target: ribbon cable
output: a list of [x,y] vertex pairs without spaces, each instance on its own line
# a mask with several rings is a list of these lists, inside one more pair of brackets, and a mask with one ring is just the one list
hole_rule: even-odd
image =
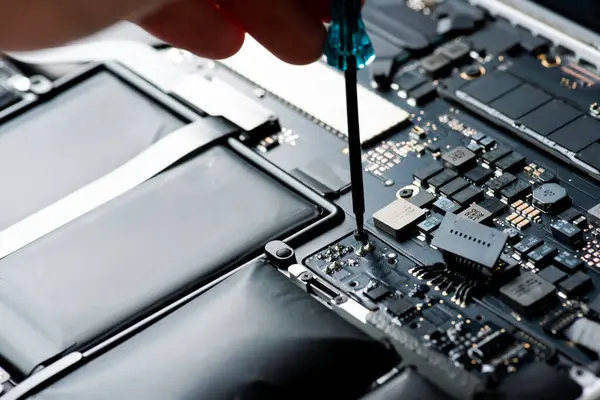
[[231,133],[231,130],[219,129],[202,120],[198,120],[168,135],[120,167],[56,202],[0,232],[0,259],[11,254],[129,191],[149,180],[192,153]]

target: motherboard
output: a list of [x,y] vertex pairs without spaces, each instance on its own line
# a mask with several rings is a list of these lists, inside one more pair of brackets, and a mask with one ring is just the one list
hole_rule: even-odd
[[[235,103],[234,112],[217,115],[231,126],[226,135],[276,175],[290,178],[285,185],[309,191],[311,196],[341,212],[346,223],[309,235],[297,249],[284,249],[289,258],[299,256],[295,265],[311,273],[307,277],[321,283],[322,293],[341,294],[329,303],[350,299],[365,311],[353,323],[388,344],[402,358],[402,367],[414,368],[452,399],[517,399],[530,383],[543,375],[546,387],[531,389],[533,398],[549,398],[555,383],[566,400],[579,397],[569,392],[573,368],[600,377],[600,127],[599,66],[582,58],[574,51],[467,0],[368,0],[363,15],[378,58],[360,73],[358,93],[366,209],[367,236],[357,236],[352,229],[352,205],[343,76],[322,61],[302,67],[282,63],[249,37],[241,51],[229,59],[213,62],[165,45],[154,49],[162,61],[192,72],[191,78],[167,90],[127,64],[166,98],[194,115],[212,116],[211,111]],[[55,101],[53,89],[74,86],[66,76],[90,74],[95,66],[69,65],[63,69],[8,59],[0,68],[0,123],[30,110],[32,102]],[[122,117],[149,124],[149,144],[183,124],[180,117],[156,121],[160,112],[141,101],[139,118]],[[21,371],[0,368],[0,394],[27,378]],[[201,83],[208,92],[220,95],[198,106],[193,84]],[[237,182],[236,207],[242,211],[250,189]],[[106,80],[88,90],[109,87]],[[193,149],[176,161],[189,159]],[[181,221],[196,216],[191,210]],[[303,220],[292,228],[309,226]],[[218,220],[229,222],[225,211]],[[218,187],[219,177],[210,180]]]
[[[362,80],[379,98],[365,98],[363,158],[369,237],[365,241],[349,233],[303,259],[304,265],[370,310],[369,323],[403,345],[400,353],[425,370],[434,382],[436,374],[454,373],[466,382],[460,396],[500,386],[503,380],[536,363],[549,364],[560,370],[572,365],[593,365],[598,359],[600,331],[600,213],[597,163],[600,135],[596,86],[600,81],[595,68],[576,59],[569,51],[464,1],[420,1],[390,2],[373,0],[365,7],[365,19],[379,56]],[[246,138],[255,150],[352,214],[345,131],[329,121],[337,118],[332,105],[340,90],[323,86],[318,66],[311,71],[313,83],[307,83],[306,100],[290,93],[293,87],[254,73],[245,61],[225,61],[226,69],[216,72],[281,115],[282,131],[266,137]],[[309,129],[304,119],[315,121],[321,129]],[[410,356],[422,351],[420,361]],[[317,106],[320,113],[306,111]]]

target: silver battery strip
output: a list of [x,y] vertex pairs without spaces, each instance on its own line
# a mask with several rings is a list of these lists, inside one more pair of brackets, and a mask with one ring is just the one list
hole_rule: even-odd
[[124,66],[166,93],[174,94],[183,100],[210,115],[223,117],[248,132],[270,123],[276,117],[274,113],[250,97],[243,94],[225,82],[215,77],[208,79],[198,72],[191,73],[184,67],[170,61],[166,55],[145,44],[131,41],[107,40],[96,42],[79,44],[32,52],[13,52],[8,55],[22,62],[32,64],[51,64],[93,62],[116,62]]
[[190,154],[224,136],[230,132],[218,130],[207,123],[203,120],[199,120],[174,132],[157,142],[134,158],[112,172],[76,191],[64,198],[11,226],[0,233],[0,259],[5,257],[82,216],[131,190],[152,178]]

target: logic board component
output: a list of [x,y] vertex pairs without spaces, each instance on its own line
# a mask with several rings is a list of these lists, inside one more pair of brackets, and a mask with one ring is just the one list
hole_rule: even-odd
[[[343,135],[348,137],[345,103],[345,82],[341,74],[323,63],[318,62],[305,66],[292,65],[281,61],[270,53],[251,37],[247,36],[243,47],[235,56],[219,61],[228,68],[302,112]],[[396,127],[409,121],[410,114],[406,111],[367,89],[359,85],[358,94],[360,121],[361,143],[365,145]]]
[[561,212],[571,205],[571,201],[565,188],[556,183],[546,183],[537,188],[533,192],[533,204],[542,210],[549,213],[556,214]]
[[425,210],[418,207],[404,199],[397,199],[389,205],[378,211],[373,216],[375,227],[397,238],[401,238],[406,230],[415,225],[425,216],[426,212]]
[[460,146],[454,148],[443,155],[442,159],[447,167],[459,171],[463,171],[467,170],[473,166],[476,159],[476,155],[472,152],[464,147]]
[[488,223],[492,215],[489,211],[485,209],[478,205],[473,205],[468,208],[459,214],[460,217],[464,217],[474,222],[482,224]]
[[558,220],[551,225],[552,232],[554,237],[563,243],[570,245],[574,245],[578,243],[582,240],[583,236],[583,231],[572,223],[562,220]]
[[447,262],[477,273],[489,276],[493,274],[508,238],[505,233],[482,225],[465,218],[447,213],[431,244],[441,250]]
[[530,272],[525,272],[512,281],[500,288],[500,292],[505,302],[517,311],[524,314],[531,315],[542,311],[557,298],[555,295],[556,287],[552,284],[546,281],[537,275]]
[[593,286],[592,281],[590,276],[583,272],[579,271],[578,272],[559,283],[560,291],[569,297],[581,295],[592,289]]

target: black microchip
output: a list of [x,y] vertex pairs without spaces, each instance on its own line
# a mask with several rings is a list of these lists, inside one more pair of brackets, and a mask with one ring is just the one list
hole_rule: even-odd
[[600,139],[600,121],[592,117],[584,116],[569,123],[547,137],[549,139],[569,150],[573,152],[578,152]]
[[459,214],[459,216],[466,218],[474,222],[484,224],[488,223],[491,217],[491,213],[483,208],[477,205],[473,205],[468,208]]
[[471,136],[471,140],[472,140],[479,143],[482,139],[486,138],[486,137],[483,133],[479,132],[477,132]]
[[495,71],[494,72],[487,74],[480,78],[472,81],[470,83],[463,87],[462,91],[468,95],[485,104],[488,104],[499,97],[515,88],[521,84],[520,80],[507,72]]
[[500,189],[500,194],[501,198],[505,200],[509,203],[512,203],[517,200],[524,197],[531,192],[531,185],[527,182],[521,180],[517,180],[519,181],[515,182],[501,190]]
[[458,212],[461,208],[457,203],[447,198],[441,197],[434,202],[433,207],[437,212],[443,215],[447,213],[454,213]]
[[547,305],[555,300],[554,294],[556,287],[542,278],[530,272],[525,272],[509,283],[500,288],[500,292],[505,302],[510,306],[519,312],[526,314],[533,314],[542,311]]
[[538,275],[547,281],[553,284],[556,284],[567,277],[568,275],[564,272],[554,266],[549,266],[538,273]]
[[490,165],[494,165],[497,161],[511,153],[513,151],[509,148],[504,146],[498,145],[496,148],[490,151],[485,153],[482,157],[482,158],[486,163]]
[[576,155],[576,158],[597,169],[600,169],[600,160],[598,156],[600,153],[600,142],[595,142],[590,145],[581,151]]
[[583,231],[578,227],[571,223],[567,221],[562,220],[558,220],[551,225],[551,229],[554,237],[563,243],[567,244],[572,245],[576,244],[582,240],[583,236]]
[[416,183],[422,186],[426,185],[428,180],[434,176],[442,172],[444,169],[439,163],[433,163],[417,171],[413,175]]
[[434,231],[438,229],[443,219],[443,216],[437,213],[434,213],[424,221],[417,225],[418,230],[424,234],[428,237],[430,237]]
[[408,102],[411,106],[419,106],[423,105],[436,98],[437,94],[437,87],[433,83],[429,82],[409,92],[407,96]]
[[411,203],[420,208],[430,208],[431,206],[434,202],[436,198],[436,197],[431,194],[427,191],[421,190],[418,194],[407,200]]
[[572,107],[559,100],[553,100],[528,114],[520,119],[520,122],[524,125],[543,136],[547,136],[561,127],[580,116],[582,114]]
[[475,186],[469,186],[450,197],[452,198],[452,200],[461,205],[467,205],[477,201],[483,196],[483,191],[479,188]]
[[472,182],[477,185],[480,185],[486,182],[493,176],[493,172],[486,168],[480,167],[482,166],[478,166],[468,171],[465,175],[464,175],[466,179],[470,180]]
[[520,39],[516,31],[513,26],[508,27],[499,22],[487,24],[485,28],[469,37],[469,41],[472,45],[474,50],[483,54],[492,54],[496,56],[509,52],[517,47]]
[[446,184],[439,189],[440,193],[448,197],[458,192],[463,189],[467,186],[469,186],[469,182],[462,178],[459,177],[455,179]]
[[467,149],[471,151],[476,154],[479,154],[483,152],[483,147],[477,143],[475,142],[471,142],[467,145]]
[[541,90],[532,86],[527,84],[524,84],[519,87],[499,98],[489,105],[491,108],[495,109],[509,118],[515,120],[532,111],[551,100],[550,96]]
[[474,165],[476,159],[476,155],[472,152],[464,147],[460,146],[452,149],[443,155],[442,159],[447,167],[459,171],[463,171],[467,170]]
[[583,267],[583,262],[581,259],[570,253],[565,251],[563,251],[554,258],[554,264],[561,269],[566,272],[571,273]]
[[372,287],[365,291],[365,296],[374,302],[378,302],[382,300],[391,294],[390,290],[385,287],[386,286],[379,285],[377,286]]
[[438,52],[447,58],[453,61],[458,61],[468,56],[470,52],[470,45],[461,40],[456,40],[441,46],[438,50]]
[[428,79],[422,75],[414,71],[410,71],[402,74],[393,80],[398,86],[401,92],[404,92],[404,96],[401,97],[406,97],[406,93],[417,88],[427,82],[428,82]]
[[563,292],[568,296],[575,296],[583,294],[590,290],[593,287],[591,277],[583,272],[579,271],[565,280],[559,283],[559,289]]
[[499,200],[495,198],[491,197],[490,197],[479,203],[479,207],[480,206],[490,212],[492,216],[496,216],[504,211],[507,207],[507,205],[503,203]]
[[400,298],[396,298],[388,303],[386,306],[387,310],[392,314],[398,317],[401,317],[413,310],[413,305],[405,300]]
[[445,217],[433,240],[432,245],[444,252],[444,255],[452,255],[476,264],[488,269],[493,269],[496,265],[501,255],[508,238],[506,234],[495,229],[477,223],[465,218],[448,213]]
[[485,148],[483,149],[490,150],[496,143],[496,142],[493,138],[489,137],[484,137],[484,138],[480,140],[479,144],[483,146]]
[[518,153],[514,152],[496,162],[495,166],[499,170],[505,172],[515,172],[523,168],[526,162],[525,157]]
[[517,180],[517,177],[509,173],[505,173],[500,176],[494,179],[487,182],[485,186],[493,193],[495,193],[509,185],[513,183]]
[[546,243],[541,246],[533,250],[527,254],[528,259],[538,268],[545,265],[549,264],[552,259],[558,252],[557,248]]
[[427,74],[434,76],[438,76],[446,72],[451,65],[452,62],[453,61],[443,55],[438,53],[434,53],[421,59],[420,61],[420,65]]
[[583,214],[580,210],[579,210],[573,207],[571,207],[565,211],[560,214],[559,217],[560,219],[565,220],[569,222],[572,222],[577,219],[584,215]]
[[454,179],[459,175],[453,170],[446,169],[434,177],[433,177],[428,180],[429,186],[430,188],[437,189]]
[[591,302],[587,304],[588,308],[592,311],[597,315],[600,315],[600,295],[599,295]]
[[541,239],[533,236],[526,237],[520,242],[514,246],[514,250],[518,252],[519,254],[523,255],[531,251],[544,243]]

